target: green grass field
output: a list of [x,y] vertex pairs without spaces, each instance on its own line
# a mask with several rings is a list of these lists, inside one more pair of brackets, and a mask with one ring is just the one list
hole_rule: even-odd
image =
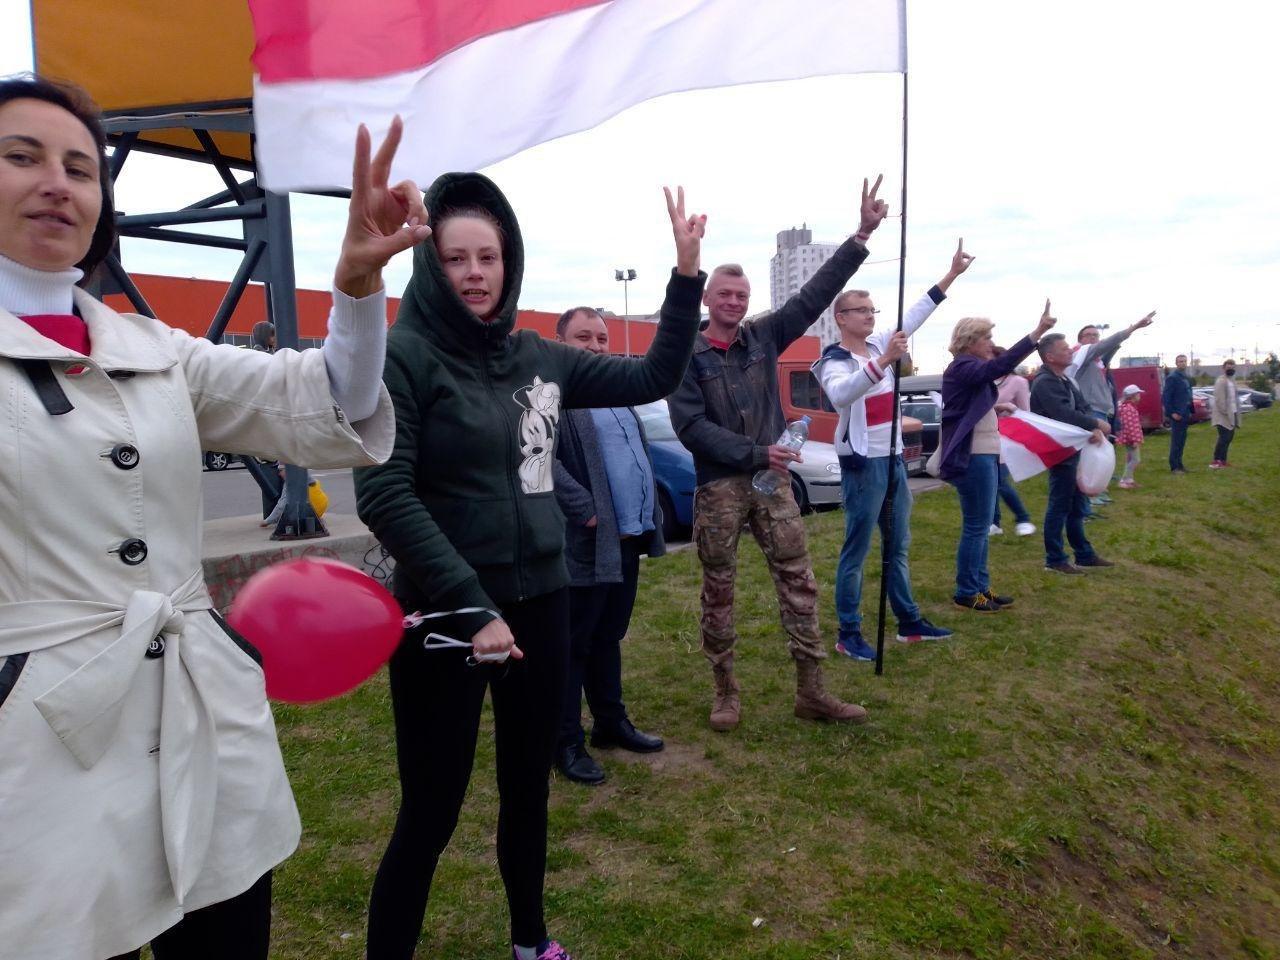
[[[1111,491],[1118,502],[1087,530],[1099,552],[1119,565],[1074,579],[1044,572],[1041,537],[993,539],[990,560],[995,590],[1017,596],[1017,607],[990,617],[950,606],[960,508],[950,488],[920,496],[914,511],[912,559],[914,590],[928,617],[957,631],[950,642],[904,648],[890,641],[882,679],[866,664],[828,660],[828,685],[871,710],[870,724],[850,729],[798,721],[790,713],[794,676],[780,633],[772,587],[757,549],[745,537],[737,591],[744,724],[727,736],[709,731],[710,674],[697,646],[699,568],[692,550],[646,564],[625,657],[627,701],[637,725],[667,737],[667,751],[644,759],[601,750],[609,782],[596,789],[554,780],[546,899],[550,930],[581,960],[637,958],[1280,958],[1280,413],[1249,414],[1232,448],[1233,470],[1209,471],[1212,427],[1193,427],[1185,456],[1191,475],[1169,475],[1166,435],[1148,438],[1137,491]],[[368,889],[398,804],[388,692],[382,675],[348,698],[314,708],[277,708],[282,741],[305,824],[301,850],[277,872],[274,957],[361,958]],[[418,956],[467,959],[509,957],[506,908],[494,859],[496,792],[488,708],[481,747],[461,824],[438,872]],[[826,631],[834,635],[831,588],[843,521],[837,511],[807,520]],[[1038,526],[1047,489],[1043,476],[1021,486]],[[879,564],[872,562],[863,612],[873,629]]]

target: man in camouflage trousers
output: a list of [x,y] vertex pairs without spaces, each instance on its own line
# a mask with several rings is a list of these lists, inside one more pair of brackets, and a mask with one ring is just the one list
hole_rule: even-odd
[[844,702],[825,690],[820,662],[826,655],[817,619],[817,589],[807,548],[804,526],[787,478],[772,495],[763,494],[752,487],[752,474],[767,467],[787,476],[787,465],[801,457],[776,441],[785,428],[777,384],[777,357],[816,321],[868,255],[865,243],[887,213],[887,203],[876,199],[880,178],[872,189],[864,181],[860,228],[781,309],[743,326],[751,291],[741,266],[725,264],[712,271],[704,296],[710,322],[698,341],[681,385],[669,400],[672,421],[681,441],[694,455],[697,484],[694,500],[694,537],[703,569],[701,645],[712,667],[716,690],[709,725],[720,732],[736,728],[740,718],[739,686],[733,671],[735,636],[733,605],[738,540],[746,524],[763,551],[776,587],[782,624],[797,671],[796,716],[808,720],[864,722],[868,714],[862,707]]

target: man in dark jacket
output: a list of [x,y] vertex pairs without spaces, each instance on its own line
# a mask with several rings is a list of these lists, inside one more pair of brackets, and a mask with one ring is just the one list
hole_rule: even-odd
[[[1043,528],[1047,570],[1072,575],[1083,574],[1082,567],[1108,567],[1114,565],[1096,554],[1084,531],[1084,520],[1087,510],[1087,496],[1078,489],[1076,477],[1079,457],[1077,453],[1049,470],[1049,496]],[[1109,424],[1093,415],[1079,388],[1065,373],[1072,362],[1072,351],[1064,335],[1056,333],[1040,338],[1037,349],[1044,364],[1031,385],[1030,408],[1032,413],[1092,431],[1091,443],[1105,442]],[[1075,554],[1075,564],[1071,563],[1063,545],[1063,528]]]
[[1171,473],[1186,473],[1182,460],[1188,427],[1192,419],[1193,409],[1192,384],[1186,372],[1188,361],[1186,354],[1179,354],[1176,358],[1176,370],[1166,375],[1162,390],[1162,402],[1165,416],[1170,419],[1171,433],[1169,460]]
[[[663,740],[637,730],[629,718],[623,700],[620,644],[626,633],[636,597],[640,554],[656,557],[666,553],[651,460],[643,426],[632,407],[569,410],[563,414],[554,470],[556,499],[567,519],[565,554],[569,575],[570,656],[557,756],[558,767],[568,779],[593,785],[605,781],[605,771],[586,750],[581,722],[581,701],[584,690],[593,719],[591,745],[648,753],[663,750]],[[600,355],[609,354],[609,334],[604,320],[592,308],[580,307],[566,311],[557,322],[557,340]]]
[[703,650],[712,666],[716,689],[709,725],[720,732],[735,728],[740,718],[739,689],[733,670],[735,637],[733,603],[737,547],[742,527],[747,523],[762,549],[776,585],[782,622],[798,674],[794,714],[805,719],[864,722],[867,712],[858,705],[847,704],[825,690],[819,663],[826,655],[819,629],[816,607],[817,588],[807,550],[804,527],[788,481],[782,481],[772,495],[754,489],[752,474],[769,468],[786,476],[788,464],[800,457],[777,441],[785,427],[778,392],[777,357],[816,321],[868,255],[865,243],[888,211],[886,202],[875,199],[880,178],[873,189],[864,181],[860,232],[845,242],[792,299],[776,312],[744,325],[751,288],[740,266],[722,265],[712,272],[703,300],[711,315],[705,333],[697,337],[692,361],[670,403],[672,422],[682,443],[693,453],[698,486],[694,497],[694,536],[703,570],[701,633]]

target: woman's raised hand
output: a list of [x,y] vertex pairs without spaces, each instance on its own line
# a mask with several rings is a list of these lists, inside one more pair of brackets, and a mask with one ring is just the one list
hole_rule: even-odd
[[348,222],[335,274],[335,286],[348,296],[359,298],[370,295],[382,287],[381,270],[394,255],[426,239],[431,234],[421,194],[414,182],[407,180],[388,187],[392,163],[402,135],[403,123],[398,114],[393,120],[385,140],[371,160],[371,138],[366,125],[359,125],[356,138]]
[[698,276],[700,265],[700,244],[705,232],[707,218],[705,214],[686,215],[683,186],[678,186],[675,200],[668,187],[663,188],[672,225],[676,248],[677,260],[676,268],[678,273],[685,276],[694,277]]

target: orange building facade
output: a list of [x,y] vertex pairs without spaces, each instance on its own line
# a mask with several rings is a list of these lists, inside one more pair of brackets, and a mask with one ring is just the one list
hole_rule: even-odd
[[[155,313],[164,322],[199,337],[204,335],[226,292],[228,284],[223,281],[144,274],[130,274],[133,280]],[[297,294],[300,347],[318,346],[325,337],[331,300],[328,291],[298,289]],[[264,288],[259,284],[249,284],[227,326],[223,341],[239,345],[248,345],[254,324],[267,318]],[[646,321],[629,321],[610,316],[606,320],[614,353],[622,353],[629,336],[631,354],[642,355],[652,342],[657,324]],[[554,338],[558,313],[523,309],[518,312],[517,328],[531,329],[548,338]],[[782,359],[790,361],[814,360],[820,355],[817,337],[805,336],[783,353]],[[133,312],[133,307],[122,293],[104,298],[111,307],[121,312]],[[387,309],[388,322],[393,323],[399,304],[399,298],[388,298]]]

